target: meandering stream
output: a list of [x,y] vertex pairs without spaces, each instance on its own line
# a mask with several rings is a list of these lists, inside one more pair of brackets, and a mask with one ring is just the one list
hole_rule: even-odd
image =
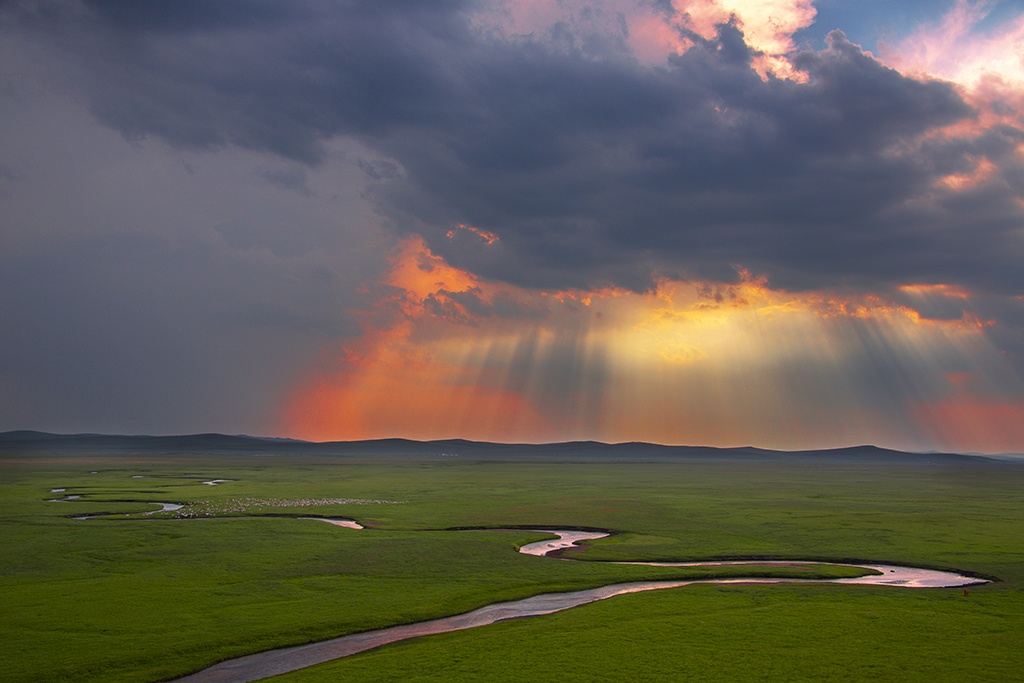
[[[626,593],[673,588],[698,583],[790,583],[807,582],[895,586],[907,588],[936,588],[969,586],[987,581],[951,572],[895,565],[781,560],[738,560],[734,561],[667,562],[629,561],[614,564],[678,567],[793,565],[831,564],[873,570],[876,574],[852,578],[829,579],[737,578],[676,581],[648,581],[616,584],[588,590],[540,595],[521,600],[494,604],[460,615],[346,636],[307,645],[269,651],[223,662],[177,681],[244,683],[302,668],[409,638],[488,625],[506,619],[543,615]],[[539,533],[550,533],[557,538],[528,543],[519,549],[520,553],[538,556],[548,556],[582,542],[608,537],[608,532],[575,530],[533,529]],[[304,517],[352,529],[363,529],[362,525],[351,519]],[[152,501],[147,504],[160,506],[160,510],[147,511],[143,516],[182,509],[182,504]],[[82,499],[82,495],[66,495],[48,502],[70,502]],[[108,513],[73,517],[79,521],[112,515]],[[204,484],[214,485],[232,480],[215,479]],[[53,488],[50,493],[66,493],[65,488]]]
[[[678,567],[797,565],[831,564],[873,570],[876,574],[853,578],[819,579],[736,577],[717,579],[645,581],[614,584],[588,590],[543,594],[520,600],[496,603],[459,615],[349,635],[305,645],[277,649],[225,661],[175,681],[194,683],[246,683],[344,657],[405,639],[478,627],[509,619],[545,615],[628,593],[675,588],[698,583],[735,584],[827,583],[893,586],[907,588],[935,588],[967,586],[986,582],[982,579],[951,572],[894,565],[780,560],[739,560],[735,561],[667,562],[630,561],[614,564]],[[533,529],[539,533],[553,534],[556,538],[526,544],[518,550],[522,553],[537,556],[548,556],[582,542],[608,537],[608,532],[572,530]],[[353,520],[317,517],[306,518],[352,529],[364,528]],[[182,509],[178,503],[148,502],[161,508],[144,514]],[[66,495],[49,502],[70,502],[81,499],[81,495]],[[83,520],[110,515],[101,514],[74,517]],[[65,493],[65,489],[52,489],[50,493]],[[214,485],[228,480],[214,480],[206,484]]]
[[[628,593],[674,588],[701,583],[752,583],[769,584],[792,583],[830,583],[883,585],[914,588],[954,587],[984,583],[984,580],[948,572],[890,565],[846,564],[850,566],[876,570],[879,574],[849,579],[819,579],[745,578],[653,581],[622,583],[580,591],[543,594],[519,600],[496,603],[459,615],[349,635],[305,645],[277,649],[225,661],[183,678],[175,679],[176,683],[245,683],[327,662],[405,639],[479,627],[510,619],[545,615]],[[542,557],[580,542],[609,536],[604,532],[537,530],[557,535],[559,539],[541,541],[521,546],[520,552]],[[710,561],[706,562],[627,562],[618,564],[640,564],[658,566],[704,566],[786,564],[820,564],[810,562]]]

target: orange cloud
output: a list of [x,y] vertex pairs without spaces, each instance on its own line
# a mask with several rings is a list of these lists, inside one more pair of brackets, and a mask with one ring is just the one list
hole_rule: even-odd
[[463,224],[459,224],[447,232],[446,236],[453,240],[459,230],[466,231],[479,237],[484,240],[488,246],[500,240],[495,233],[471,226]]
[[971,292],[961,286],[937,283],[939,284],[911,284],[898,286],[898,290],[907,294],[914,296],[936,296],[968,300],[974,296]]
[[385,280],[387,284],[399,289],[404,293],[403,300],[411,305],[420,304],[429,294],[444,290],[451,291],[463,291],[477,287],[479,283],[477,278],[466,271],[452,267],[427,249],[422,239],[417,237],[402,242],[389,259],[390,270]]
[[[911,308],[874,296],[845,296],[824,292],[789,293],[772,289],[766,279],[742,270],[736,283],[662,281],[652,293],[618,290],[537,292],[485,281],[449,265],[414,237],[396,250],[377,307],[364,313],[365,334],[317,367],[295,389],[286,409],[286,433],[304,438],[347,439],[400,436],[419,438],[457,437],[507,441],[602,440],[802,448],[874,441],[899,447],[960,447],[969,436],[932,426],[953,408],[949,398],[966,387],[981,397],[1012,372],[989,341],[977,318],[926,319]],[[968,303],[972,293],[949,284],[905,285],[905,296],[940,296]],[[1006,409],[982,401],[967,405],[978,418],[949,424],[988,424],[981,417],[990,406],[995,423]]]
[[551,433],[546,419],[518,393],[503,388],[483,370],[465,361],[481,344],[494,342],[492,338],[465,339],[465,328],[473,325],[473,314],[455,299],[461,294],[469,294],[487,305],[509,287],[483,285],[474,275],[451,266],[430,251],[419,237],[406,240],[392,253],[383,295],[373,310],[362,312],[363,336],[326,359],[293,391],[285,411],[286,432],[317,440],[370,438],[390,436],[486,438],[511,440],[518,434]]

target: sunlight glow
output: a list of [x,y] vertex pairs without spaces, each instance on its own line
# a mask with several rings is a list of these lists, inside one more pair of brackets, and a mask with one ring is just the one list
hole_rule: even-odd
[[[889,302],[877,296],[843,296],[828,292],[790,293],[772,289],[765,279],[743,271],[735,284],[662,281],[654,292],[639,293],[622,290],[537,292],[486,282],[448,265],[415,237],[395,251],[384,297],[363,317],[367,325],[361,340],[340,350],[297,387],[287,407],[287,433],[320,440],[404,436],[423,439],[455,437],[507,441],[599,440],[805,448],[864,442],[868,438],[899,448],[947,448],[964,443],[967,433],[979,443],[1014,444],[1020,429],[1001,426],[1001,417],[1015,412],[993,398],[1012,372],[986,337],[985,326],[967,311],[939,318],[924,316],[912,305]],[[936,297],[968,303],[972,294],[956,286],[906,285],[899,290],[910,302]],[[986,441],[980,434],[972,425],[985,425]]]

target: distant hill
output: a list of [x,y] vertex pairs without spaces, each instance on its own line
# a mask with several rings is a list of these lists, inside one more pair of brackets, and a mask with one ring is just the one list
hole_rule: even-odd
[[23,430],[0,433],[0,453],[45,453],[140,454],[305,455],[368,456],[375,455],[470,456],[479,457],[486,456],[521,459],[540,458],[573,461],[591,459],[676,459],[820,460],[864,463],[875,462],[932,464],[980,463],[996,461],[981,456],[946,453],[911,453],[864,445],[833,449],[797,451],[781,451],[749,447],[727,448],[661,445],[641,442],[611,444],[591,441],[538,444],[517,444],[480,442],[458,439],[423,441],[396,438],[359,441],[314,442],[291,439],[218,434],[214,433],[171,436],[84,434],[57,434]]

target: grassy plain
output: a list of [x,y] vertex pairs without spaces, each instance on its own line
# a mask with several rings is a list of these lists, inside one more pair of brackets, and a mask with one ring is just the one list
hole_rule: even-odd
[[[0,670],[13,681],[160,681],[247,652],[461,612],[490,602],[627,580],[705,575],[707,571],[559,561],[518,555],[514,547],[539,536],[532,532],[449,531],[451,527],[574,526],[612,529],[617,536],[594,543],[576,558],[679,560],[743,556],[873,560],[963,570],[1001,579],[978,588],[918,590],[820,585],[696,587],[616,598],[559,614],[401,643],[282,677],[280,681],[461,680],[804,680],[1020,680],[1024,661],[1024,465],[920,464],[765,458],[589,458],[376,456],[327,457],[56,453],[0,456],[0,528],[5,548],[0,560]],[[324,515],[354,518],[370,527],[360,532],[296,518],[233,516],[178,520],[143,501],[206,502],[204,510],[224,509],[248,499],[245,515]],[[256,501],[312,501],[334,498],[395,502],[281,507]],[[85,522],[68,517],[101,512],[115,513]],[[46,502],[70,494],[84,497],[70,502]],[[214,487],[202,481],[233,479]]]

